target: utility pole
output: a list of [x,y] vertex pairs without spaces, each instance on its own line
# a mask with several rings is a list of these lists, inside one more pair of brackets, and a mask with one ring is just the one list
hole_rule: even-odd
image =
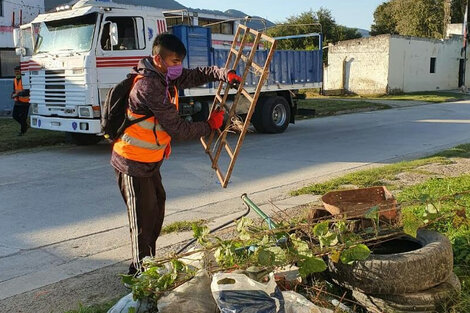
[[446,38],[447,36],[448,25],[451,23],[451,4],[452,0],[445,0],[444,3],[444,22],[443,20],[444,25],[443,30],[443,34],[442,38]]
[[463,91],[466,91],[466,73],[467,53],[467,46],[468,20],[468,16],[469,2],[468,0],[465,6],[465,12],[463,24],[463,31],[462,29],[463,37],[463,55],[464,53],[463,63],[462,76],[463,74],[462,81],[462,86],[461,86]]

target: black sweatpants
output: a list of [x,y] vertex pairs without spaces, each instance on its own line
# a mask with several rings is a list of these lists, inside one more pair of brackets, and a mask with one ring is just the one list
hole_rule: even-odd
[[28,115],[29,107],[30,103],[18,103],[20,104],[15,103],[12,114],[12,117],[21,125],[21,129],[20,132],[24,134],[27,130],[28,125],[27,124]]
[[142,260],[145,256],[154,256],[156,241],[160,233],[164,219],[166,194],[163,186],[159,168],[152,177],[135,177],[116,171],[118,183],[122,196],[127,207],[130,231],[133,261],[130,267],[130,274],[136,269],[140,269]]

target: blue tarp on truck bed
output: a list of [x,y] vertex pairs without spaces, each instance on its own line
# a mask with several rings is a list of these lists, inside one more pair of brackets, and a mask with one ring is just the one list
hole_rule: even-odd
[[[268,85],[284,85],[284,88],[294,85],[300,86],[312,84],[321,84],[323,77],[322,54],[322,50],[305,51],[297,50],[277,50],[270,65],[268,81]],[[182,65],[188,68],[194,68],[198,66],[205,66],[216,65],[220,67],[224,67],[229,53],[229,49],[213,49],[210,29],[205,27],[182,25],[172,26],[172,33],[178,37],[183,42],[187,49],[187,56]],[[267,57],[268,50],[258,50],[253,61],[259,65],[263,66]],[[247,88],[257,86],[258,76],[250,72],[245,82]],[[237,71],[241,76],[244,70],[244,62],[240,62]],[[245,55],[248,55],[251,49],[246,48]],[[203,87],[213,87],[211,83]]]

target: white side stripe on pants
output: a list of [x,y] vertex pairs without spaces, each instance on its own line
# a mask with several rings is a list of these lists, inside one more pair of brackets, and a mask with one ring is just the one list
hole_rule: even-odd
[[138,234],[139,230],[138,229],[136,207],[136,200],[132,177],[126,174],[122,174],[124,175],[125,188],[128,208],[129,212],[129,223],[131,230],[131,240],[133,259],[134,264],[137,266],[139,265],[139,255]]

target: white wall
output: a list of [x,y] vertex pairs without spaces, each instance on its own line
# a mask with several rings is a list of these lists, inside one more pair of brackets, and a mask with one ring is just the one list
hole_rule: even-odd
[[[439,40],[411,37],[392,36],[390,42],[390,60],[389,83],[389,90],[394,91],[412,92],[417,91],[449,90],[450,89],[458,89],[459,62],[462,43],[461,37],[456,37],[446,40]],[[430,73],[430,65],[432,57],[436,58],[436,62],[435,73]]]
[[337,43],[328,47],[328,64],[325,68],[324,75],[324,86],[325,92],[334,93],[343,89],[347,92],[362,94],[381,94],[387,91],[387,85],[389,58],[389,45],[390,35],[382,35],[380,36],[350,40]]
[[[3,0],[3,14],[0,18],[0,48],[13,48],[13,44],[12,33],[14,26],[17,27],[20,25],[20,9],[22,12],[22,24],[26,24],[35,18],[39,14],[44,12],[44,0]],[[13,19],[13,11],[15,15],[14,25],[12,25]]]

